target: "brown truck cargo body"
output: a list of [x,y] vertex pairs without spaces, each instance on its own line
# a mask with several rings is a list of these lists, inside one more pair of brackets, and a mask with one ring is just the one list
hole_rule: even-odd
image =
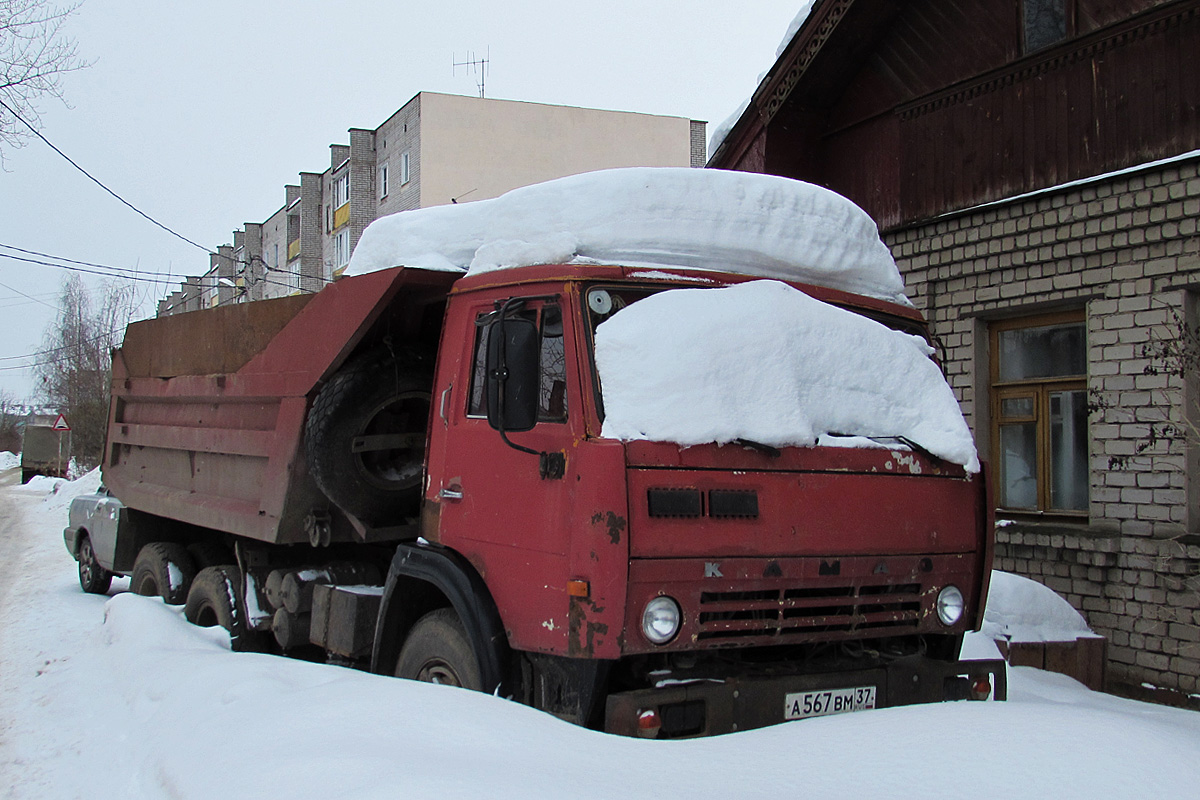
[[419,325],[424,307],[441,299],[459,274],[397,268],[340,281],[315,295],[288,297],[148,320],[131,325],[113,359],[113,392],[104,470],[106,483],[127,505],[157,515],[270,543],[306,542],[304,522],[313,509],[327,503],[307,473],[302,444],[305,416],[313,395],[346,358],[380,324],[403,336],[406,326]]

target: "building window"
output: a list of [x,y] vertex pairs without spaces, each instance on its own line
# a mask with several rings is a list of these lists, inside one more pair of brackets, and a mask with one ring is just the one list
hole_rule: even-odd
[[1068,38],[1070,18],[1067,0],[1023,0],[1022,7],[1024,42],[1025,53],[1030,53],[1050,46]]
[[379,193],[380,199],[386,198],[388,194],[388,176],[389,166],[387,162],[385,162],[379,166]]
[[348,264],[350,257],[350,253],[349,230],[343,230],[335,235],[334,239],[335,261],[335,270],[344,268]]
[[332,205],[333,209],[337,209],[349,202],[349,173],[347,172],[333,180],[333,200]]
[[1003,321],[990,326],[992,426],[992,460],[995,470],[998,508],[1018,512],[1043,512],[1078,515],[1088,511],[1089,479],[1086,385],[1087,360],[1086,327],[1083,311]]
[[400,177],[402,186],[410,181],[410,154],[406,151],[401,156],[401,173]]

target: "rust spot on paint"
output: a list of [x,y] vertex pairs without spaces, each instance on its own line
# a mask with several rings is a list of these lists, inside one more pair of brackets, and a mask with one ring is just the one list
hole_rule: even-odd
[[627,522],[625,518],[618,515],[611,511],[607,512],[599,512],[593,515],[591,519],[592,525],[598,525],[602,524],[607,528],[607,532],[612,544],[620,544],[621,533],[627,528]]
[[594,599],[572,596],[570,600],[568,620],[568,654],[577,657],[591,657],[595,651],[597,637],[607,636],[609,624],[591,621],[588,617],[602,613],[605,609],[596,605]]

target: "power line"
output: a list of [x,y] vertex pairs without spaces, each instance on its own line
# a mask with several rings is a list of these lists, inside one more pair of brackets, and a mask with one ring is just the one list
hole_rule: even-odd
[[[171,283],[176,282],[177,276],[171,273],[148,271],[137,271],[130,269],[86,261],[71,259],[0,243],[1,248],[25,254],[25,256],[18,256],[0,252],[0,257],[16,261],[106,277],[155,284],[162,283],[164,279]],[[203,289],[219,287],[220,277],[209,283],[201,276],[193,285]],[[260,279],[265,283],[291,289],[293,285],[264,276]],[[252,262],[242,259],[230,259],[235,263],[248,265]],[[332,282],[322,277],[320,281]],[[31,258],[26,256],[36,256],[39,258]],[[54,259],[49,261],[41,259]]]
[[[212,256],[220,254],[184,236],[145,213],[104,184],[52,143],[45,136],[7,104],[0,100],[0,105],[30,130],[33,134],[90,180],[120,202],[148,221],[170,234]],[[70,269],[66,266],[22,259],[0,253],[1,256],[15,260]],[[85,266],[98,266],[42,254],[35,254]],[[234,262],[248,267],[252,266],[253,260],[237,259],[230,258]],[[263,281],[291,289],[292,285],[270,280],[264,276]],[[165,278],[170,282],[175,282],[175,274],[152,273]],[[126,276],[130,280],[147,280],[140,277],[138,270],[123,270],[135,272],[135,276]],[[333,281],[322,276],[311,276],[327,284]],[[124,268],[101,267],[105,269],[120,270]],[[9,248],[14,250],[34,254],[14,247]],[[75,271],[88,272],[85,268]],[[274,268],[267,267],[264,260],[264,266],[269,270]],[[262,257],[256,257],[260,262]]]
[[[0,281],[0,286],[16,293],[17,294],[22,296],[33,302],[38,303],[57,310],[57,308],[46,301],[25,293]],[[2,308],[7,308],[13,306],[2,306]]]
[[52,143],[31,124],[15,111],[12,107],[0,100],[0,105],[30,130],[33,134],[84,175],[106,192],[139,215],[163,230],[183,241],[208,253],[212,251],[180,234],[147,214],[122,197],[91,174]]

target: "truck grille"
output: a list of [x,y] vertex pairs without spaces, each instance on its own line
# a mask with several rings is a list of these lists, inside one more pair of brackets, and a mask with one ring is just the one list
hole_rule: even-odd
[[920,584],[840,586],[701,593],[698,640],[740,639],[765,636],[784,639],[804,639],[813,634],[878,632],[882,634],[899,633],[918,628],[922,605],[922,588]]

